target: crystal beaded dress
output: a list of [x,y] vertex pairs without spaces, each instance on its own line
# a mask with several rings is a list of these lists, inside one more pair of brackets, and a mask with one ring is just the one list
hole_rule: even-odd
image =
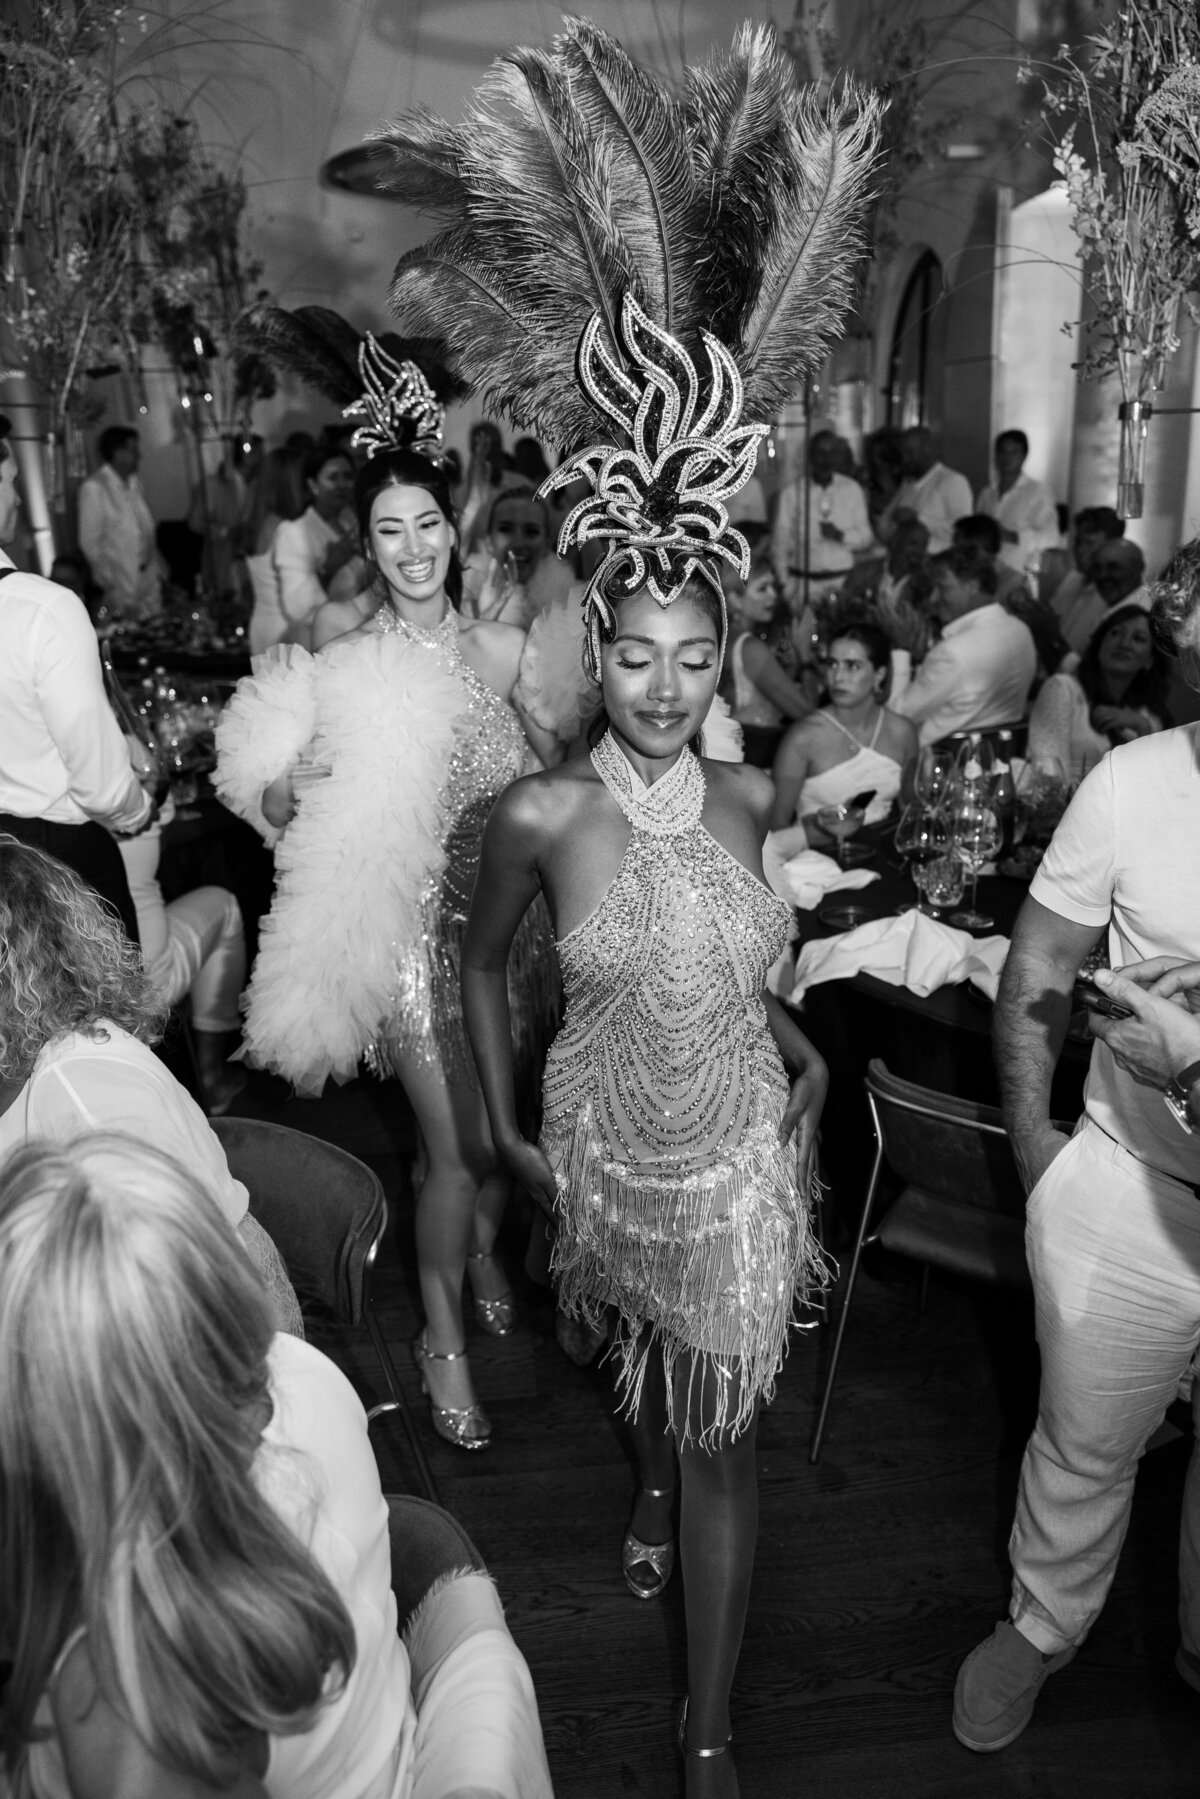
[[708,1367],[716,1376],[701,1440],[748,1425],[756,1401],[771,1399],[796,1301],[824,1277],[791,1149],[777,1140],[790,1086],[768,1025],[762,994],[767,970],[786,944],[791,910],[716,841],[700,822],[706,785],[699,760],[686,750],[669,772],[646,790],[608,735],[592,754],[594,766],[633,828],[620,870],[595,912],[557,944],[566,998],[565,1021],[546,1059],[542,1146],[556,1172],[558,1188],[555,1264],[561,1306],[596,1325],[607,1306],[618,1308],[619,1383],[627,1411],[636,1411],[647,1355],[662,1353],[670,1397],[679,1364],[687,1366],[691,1383]]
[[[364,635],[332,644],[315,657],[296,647],[267,654],[240,685],[218,728],[218,792],[276,844],[276,891],[245,1000],[244,1054],[251,1063],[284,1075],[302,1093],[320,1093],[326,1078],[351,1079],[364,1056],[378,1074],[397,1072],[396,1058],[415,1059],[455,1084],[476,1079],[462,1020],[458,962],[484,825],[495,797],[520,773],[526,742],[515,713],[463,660],[454,611],[431,631],[405,624],[385,603]],[[553,1013],[556,979],[547,913],[539,902],[520,929],[510,960],[510,994],[519,1050],[532,1050]],[[272,832],[260,815],[261,791],[288,768],[296,769],[297,815],[282,833]]]

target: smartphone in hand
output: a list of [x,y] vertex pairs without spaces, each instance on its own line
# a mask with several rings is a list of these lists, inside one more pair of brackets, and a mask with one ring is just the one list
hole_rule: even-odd
[[1079,977],[1074,985],[1074,1002],[1076,1007],[1082,1007],[1101,1016],[1119,1020],[1134,1016],[1132,1009],[1112,999],[1099,988],[1091,977]]

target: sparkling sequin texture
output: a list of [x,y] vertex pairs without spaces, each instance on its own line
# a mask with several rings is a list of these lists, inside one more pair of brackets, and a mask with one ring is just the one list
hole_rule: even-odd
[[717,843],[700,822],[705,790],[701,765],[689,752],[642,797],[634,797],[627,764],[606,736],[592,760],[633,826],[618,876],[593,914],[557,944],[567,1001],[564,1023],[547,1059],[542,1144],[558,1174],[561,1219],[555,1256],[562,1303],[594,1320],[608,1304],[620,1309],[621,1380],[627,1407],[635,1409],[651,1341],[660,1346],[670,1371],[686,1357],[693,1382],[704,1358],[718,1372],[706,1434],[747,1424],[757,1398],[771,1395],[797,1290],[820,1277],[820,1258],[809,1232],[806,1198],[797,1190],[793,1155],[777,1142],[789,1084],[768,1027],[762,995],[766,972],[786,942],[790,909]]
[[[386,604],[375,617],[378,630],[402,634],[452,671],[461,685],[463,704],[441,801],[447,860],[440,876],[423,894],[424,931],[420,942],[395,944],[397,983],[387,1027],[367,1054],[369,1065],[381,1076],[399,1072],[396,1058],[414,1059],[455,1083],[476,1082],[474,1065],[462,1018],[459,960],[486,819],[497,796],[521,773],[526,743],[515,713],[470,667],[461,655],[459,619],[451,610],[439,626],[428,631],[405,623]],[[530,910],[514,942],[509,964],[510,1005],[519,1060],[528,1058],[544,1041],[548,1023],[556,1008],[557,982],[548,915],[541,901]]]

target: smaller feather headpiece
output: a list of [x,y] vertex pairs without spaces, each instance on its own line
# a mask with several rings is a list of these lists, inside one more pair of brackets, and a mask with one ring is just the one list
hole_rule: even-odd
[[256,353],[278,370],[287,371],[340,407],[346,419],[362,421],[351,440],[372,456],[391,448],[412,448],[436,460],[440,455],[445,402],[466,396],[467,384],[449,373],[444,363],[445,345],[431,337],[403,338],[388,332],[381,338],[357,330],[332,309],[310,306],[289,311],[260,302],[247,309],[236,322],[234,337],[239,348]]
[[351,436],[352,446],[365,449],[368,458],[394,448],[408,448],[437,460],[440,453],[445,412],[417,364],[410,359],[395,361],[368,331],[359,350],[358,361],[363,390],[359,398],[343,408],[343,418],[363,421]]
[[543,496],[584,477],[594,490],[567,515],[559,536],[559,555],[599,539],[608,543],[608,553],[591,578],[584,597],[592,671],[598,674],[600,637],[616,628],[613,601],[645,588],[660,606],[667,607],[694,573],[722,592],[711,559],[721,558],[747,577],[750,555],[747,539],[731,525],[725,503],[752,477],[759,443],[769,430],[766,424],[740,425],[743,383],[730,351],[705,329],[699,333],[707,361],[706,380],[679,341],[650,321],[630,291],[625,293],[619,316],[619,339],[626,366],[622,367],[607,347],[602,316],[596,312],[583,330],[577,356],[577,378],[595,407],[610,419],[629,443],[592,445],[563,461],[538,491]]

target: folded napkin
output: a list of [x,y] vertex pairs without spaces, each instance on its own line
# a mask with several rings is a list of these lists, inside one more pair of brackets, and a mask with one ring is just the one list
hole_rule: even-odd
[[764,845],[763,860],[767,882],[780,897],[800,908],[813,910],[828,893],[844,889],[860,889],[879,878],[878,872],[864,868],[843,869],[831,858],[816,851],[804,849],[785,860],[788,832],[770,833]]
[[1000,935],[979,939],[914,910],[901,915],[872,921],[837,936],[808,942],[799,953],[790,1001],[798,1004],[809,987],[824,981],[848,978],[864,971],[887,983],[906,987],[922,998],[945,984],[971,979],[993,995],[1010,940]]

